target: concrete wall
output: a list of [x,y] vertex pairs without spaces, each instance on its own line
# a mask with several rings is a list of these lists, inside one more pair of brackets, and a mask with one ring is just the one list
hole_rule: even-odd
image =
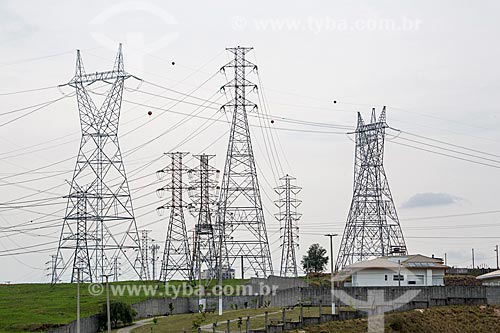
[[[84,318],[81,318],[80,325],[81,333],[93,333],[97,332],[99,328],[98,321],[98,315],[93,316]],[[76,326],[76,320],[70,323],[70,324],[48,330],[49,333],[73,333],[77,331]]]
[[500,303],[500,287],[498,286],[484,286],[485,290],[487,302],[487,304],[494,305],[499,305]]
[[252,286],[256,290],[258,290],[259,286],[262,284],[269,286],[274,286],[278,289],[287,289],[297,287],[307,287],[308,285],[304,279],[298,278],[286,277],[274,276],[270,276],[267,278],[257,278],[253,277],[249,280],[248,284]]
[[[336,290],[342,290],[354,298],[367,300],[368,290],[379,290],[383,292],[386,301],[394,300],[402,296],[409,290],[420,290],[419,294],[411,301],[407,304],[402,306],[400,310],[416,308],[423,308],[435,306],[454,305],[495,304],[500,303],[500,288],[479,286],[478,287],[434,286],[429,287],[425,286],[421,287],[358,287],[340,288]],[[325,305],[331,303],[331,293],[330,288],[302,288],[301,292],[303,301],[315,305],[319,305],[320,301]],[[492,289],[487,292],[487,288],[494,288]]]
[[[424,308],[436,306],[457,305],[500,304],[500,287],[486,286],[467,287],[457,286],[448,286],[444,287],[434,286],[428,287],[359,287],[337,288],[356,298],[366,301],[369,289],[383,291],[386,302],[396,299],[409,290],[420,290],[419,294],[408,304],[402,304],[398,310],[408,310],[418,308]],[[236,307],[242,309],[247,301],[247,306],[252,308],[261,307],[266,303],[271,307],[293,306],[302,303],[318,306],[320,302],[326,307],[331,301],[331,288],[295,287],[287,289],[278,289],[275,295],[263,296],[232,296],[224,297],[223,304],[223,309],[228,310]],[[149,316],[164,315],[169,311],[169,303],[173,303],[174,309],[173,314],[198,312],[198,298],[182,298],[173,299],[169,298],[146,300],[132,306],[138,313],[138,318],[144,318]],[[98,328],[97,316],[82,319],[82,333],[96,333]],[[50,330],[49,333],[76,333],[76,323],[73,322],[65,326]],[[207,301],[207,308],[218,309],[218,297],[209,297]]]
[[[146,300],[131,306],[138,313],[137,318],[143,318],[164,315],[170,312],[169,309],[169,304],[172,303],[174,309],[173,314],[190,313],[198,312],[198,298],[194,297],[190,298],[184,297],[174,298],[152,299]],[[229,310],[234,308],[241,309],[245,308],[245,303],[248,308],[254,308],[264,306],[264,296],[225,296],[223,299],[223,310]],[[207,297],[206,304],[206,309],[211,309],[218,310],[218,297]]]

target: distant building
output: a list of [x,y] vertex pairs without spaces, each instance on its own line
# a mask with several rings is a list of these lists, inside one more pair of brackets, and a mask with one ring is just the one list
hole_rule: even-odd
[[345,286],[359,287],[378,286],[443,286],[445,272],[448,267],[443,264],[443,260],[439,258],[429,257],[418,254],[416,255],[390,256],[377,258],[370,260],[359,262],[346,267],[337,276],[336,280],[346,280],[350,276],[351,283],[344,283]]
[[[222,270],[222,278],[225,279],[235,279],[235,270],[231,268],[223,267]],[[201,273],[201,279],[206,279],[208,278],[210,274],[210,270],[203,270]],[[219,274],[220,273],[216,270],[214,273],[215,276],[218,276]]]
[[482,285],[491,286],[500,286],[500,270],[498,270],[478,276],[475,278],[481,281]]

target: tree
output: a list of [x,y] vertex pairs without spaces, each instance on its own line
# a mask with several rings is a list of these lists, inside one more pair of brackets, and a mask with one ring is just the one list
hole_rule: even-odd
[[[113,328],[117,328],[119,323],[123,325],[127,325],[132,323],[134,318],[137,313],[132,309],[130,305],[119,301],[110,301],[110,315],[111,323]],[[105,302],[102,306],[101,311],[99,315],[99,325],[102,329],[107,327],[107,307]]]
[[169,309],[169,313],[167,314],[172,315],[174,310],[174,306],[172,302],[171,301],[168,305]]
[[327,251],[317,243],[310,245],[306,255],[304,255],[301,263],[305,272],[309,273],[312,272],[318,273],[323,272],[327,263],[328,263],[329,257],[325,255]]

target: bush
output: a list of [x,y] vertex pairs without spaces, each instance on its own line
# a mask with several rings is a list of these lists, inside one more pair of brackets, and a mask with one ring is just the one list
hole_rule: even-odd
[[[110,301],[110,316],[111,324],[112,328],[117,328],[119,324],[124,325],[128,325],[132,323],[134,318],[137,314],[135,310],[132,309],[130,305],[123,302],[117,301]],[[99,315],[99,326],[102,330],[107,328],[107,307],[106,303],[103,303]]]
[[481,281],[476,279],[476,277],[471,275],[445,275],[444,280],[445,285],[448,286],[481,286]]
[[393,330],[401,333],[404,327],[404,319],[400,316],[394,316],[396,317],[392,318],[391,319],[388,326]]
[[169,309],[169,314],[172,315],[174,310],[174,307],[172,302],[171,301],[168,305]]

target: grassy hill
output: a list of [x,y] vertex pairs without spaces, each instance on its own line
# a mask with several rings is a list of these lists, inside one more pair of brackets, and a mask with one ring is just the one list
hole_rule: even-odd
[[[441,307],[388,314],[385,318],[385,333],[422,333],[426,332],[439,333],[483,333],[500,332],[500,307],[496,306],[449,306],[445,307]],[[366,318],[339,322],[332,322],[316,326],[305,328],[299,331],[304,331],[308,333],[358,333],[367,332],[367,320]]]
[[[0,333],[13,333],[39,331],[55,326],[68,323],[76,319],[76,301],[77,297],[76,284],[58,284],[54,286],[47,284],[0,284]],[[106,293],[96,297],[89,293],[88,284],[81,284],[81,316],[85,317],[98,313],[101,306],[106,300]],[[152,297],[142,293],[135,296],[125,295],[121,297],[110,297],[111,299],[120,300],[129,304],[133,304]],[[144,283],[136,281],[112,283],[114,285],[143,285]],[[235,285],[240,284],[242,280],[225,280],[224,285],[228,284]],[[165,286],[161,285],[156,297],[163,297]],[[170,286],[180,285],[183,281],[169,281]],[[157,286],[156,282],[150,282],[146,285]]]

